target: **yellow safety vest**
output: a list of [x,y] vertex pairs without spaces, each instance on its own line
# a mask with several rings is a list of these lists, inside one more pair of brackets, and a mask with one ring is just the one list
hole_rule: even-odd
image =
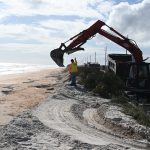
[[68,69],[70,73],[76,73],[78,71],[77,68],[77,62],[72,63],[70,64]]
[[77,68],[77,63],[75,62],[71,64],[72,68],[72,73],[76,73],[78,71]]

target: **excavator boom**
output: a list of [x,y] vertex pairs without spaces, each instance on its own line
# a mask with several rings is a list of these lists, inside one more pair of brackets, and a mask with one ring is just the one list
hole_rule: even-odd
[[[70,54],[80,50],[85,50],[81,46],[85,43],[95,35],[98,33],[108,39],[112,41],[117,44],[126,49],[132,54],[134,58],[136,63],[139,63],[143,61],[142,53],[138,46],[129,39],[121,34],[111,27],[110,27],[107,25],[102,21],[99,20],[96,22],[91,26],[88,29],[84,30],[78,34],[71,38],[67,41],[65,43],[61,43],[60,47],[51,51],[50,55],[52,59],[56,62],[57,65],[61,67],[64,66],[63,63],[63,57],[64,53]],[[105,26],[109,28],[112,32],[113,33],[111,33],[101,28],[104,26]],[[65,45],[68,41],[70,41],[72,42],[68,45],[69,46]]]
[[[150,65],[149,63],[145,63],[143,59],[142,52],[137,45],[133,40],[129,39],[121,34],[117,31],[111,27],[110,27],[103,22],[99,20],[98,21],[93,24],[93,25],[74,36],[67,41],[63,43],[61,43],[60,47],[51,51],[50,54],[50,55],[57,65],[61,67],[64,66],[63,63],[63,57],[64,53],[70,54],[80,50],[84,50],[81,46],[98,33],[108,39],[124,48],[130,52],[134,58],[134,62],[130,63],[129,72],[127,70],[127,74],[129,75],[126,81],[126,86],[129,91],[136,94],[137,96],[138,97],[142,95],[146,96],[150,96]],[[107,32],[109,31],[107,30],[102,29],[103,26],[107,27],[111,32]],[[144,78],[142,77],[141,79],[141,72],[143,73]],[[66,44],[68,41],[72,41],[68,45]]]

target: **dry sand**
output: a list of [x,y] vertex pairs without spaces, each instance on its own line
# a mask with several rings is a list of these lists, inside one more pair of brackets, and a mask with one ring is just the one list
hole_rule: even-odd
[[12,118],[20,113],[37,105],[41,102],[46,99],[49,94],[54,92],[55,90],[55,86],[57,82],[59,79],[58,77],[62,69],[54,69],[50,69],[40,70],[40,71],[24,73],[11,75],[6,75],[0,76],[0,125],[4,125],[8,123]]
[[[119,125],[120,130],[124,128],[120,126],[122,122],[126,125],[127,129],[122,131],[125,133],[130,129],[134,131],[131,125],[128,125],[132,121],[124,118],[115,112],[119,110],[108,109],[111,107],[110,100],[95,96],[90,92],[86,91],[83,86],[77,83],[77,87],[70,86],[68,80],[68,73],[64,72],[60,69],[55,70],[47,70],[39,72],[24,74],[16,76],[9,76],[1,78],[1,97],[2,103],[1,108],[4,110],[1,113],[1,121],[4,124],[9,123],[4,126],[0,126],[0,149],[3,150],[42,150],[72,150],[101,150],[99,149],[108,150],[124,150],[128,149],[133,150],[144,150],[149,148],[149,142],[144,138],[139,138],[132,136],[127,136],[120,131],[118,131],[117,124]],[[116,117],[106,119],[112,115],[106,115],[108,111]],[[113,125],[108,127],[107,123]],[[135,123],[137,128],[139,124]],[[143,129],[141,125],[139,127]],[[26,112],[19,113],[23,111]]]

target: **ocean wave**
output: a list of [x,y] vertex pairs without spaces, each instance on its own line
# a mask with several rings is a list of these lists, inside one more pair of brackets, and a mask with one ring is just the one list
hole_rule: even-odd
[[44,69],[53,68],[55,68],[55,66],[48,65],[44,65],[30,64],[13,63],[12,63],[0,63],[0,75],[15,74],[29,72],[36,71]]

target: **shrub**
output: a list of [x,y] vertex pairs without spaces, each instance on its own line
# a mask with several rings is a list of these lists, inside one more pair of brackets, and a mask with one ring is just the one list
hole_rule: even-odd
[[103,73],[102,73],[98,70],[96,68],[92,68],[82,67],[83,68],[79,68],[79,71],[80,83],[84,84],[84,85],[87,89],[92,90],[95,88],[101,77]]
[[105,85],[105,89],[107,89],[108,93],[110,93],[111,98],[114,94],[116,96],[121,95],[122,92],[124,88],[124,84],[122,80],[117,76],[113,73],[111,72],[106,72],[103,79],[103,85]]
[[121,95],[117,97],[113,97],[111,100],[112,103],[121,104],[122,105],[126,105],[128,103],[129,99],[123,95]]
[[117,76],[114,73],[110,72],[105,72],[107,73],[102,72],[99,70],[95,68],[91,68],[83,67],[79,69],[79,73],[80,79],[81,77],[80,83],[84,84],[85,88],[86,88],[93,91],[94,92],[105,98],[110,98],[114,95],[116,96],[121,94],[124,88],[124,85],[122,80]]
[[135,120],[141,124],[145,125],[150,126],[150,116],[145,113],[142,107],[136,106],[133,105],[129,103],[129,99],[123,95],[123,91],[125,87],[123,81],[117,76],[113,73],[111,72],[107,72],[105,73],[93,68],[88,68],[84,67],[79,69],[79,75],[81,83],[83,83],[86,88],[93,91],[93,92],[97,93],[102,97],[107,98],[111,98],[112,100],[110,101],[117,104],[121,104],[122,107],[125,114],[132,116]]
[[136,106],[130,103],[129,104],[129,99],[126,97],[122,95],[117,97],[112,98],[111,102],[112,102],[116,104],[121,104],[122,109],[123,107],[123,112],[128,115],[131,116],[136,120],[137,120],[137,122],[143,125],[149,126],[150,128],[150,116],[146,114],[141,106]]
[[132,116],[136,121],[137,119],[138,124],[139,123],[150,127],[150,116],[146,114],[141,106],[138,106],[132,105],[128,103],[125,105],[123,105],[123,109],[125,114]]
[[94,93],[98,93],[101,97],[107,98],[111,98],[111,96],[107,89],[105,85],[104,86],[102,82],[98,84],[93,91]]

